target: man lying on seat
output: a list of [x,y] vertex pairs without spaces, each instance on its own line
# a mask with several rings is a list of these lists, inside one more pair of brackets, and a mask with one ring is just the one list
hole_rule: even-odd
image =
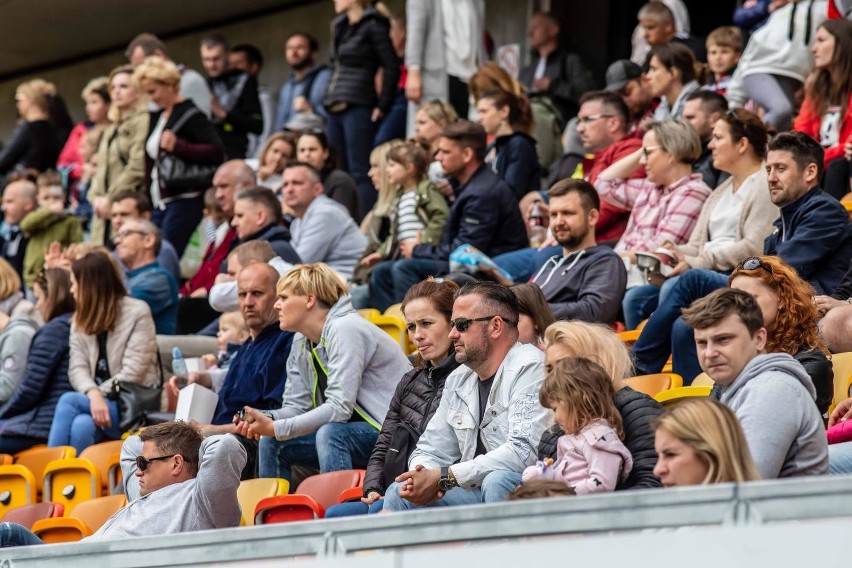
[[[240,475],[246,461],[246,451],[234,435],[203,437],[195,427],[182,422],[168,422],[146,428],[137,436],[130,436],[123,444],[120,461],[128,504],[110,517],[96,533],[84,540],[88,541],[115,540],[128,537],[159,535],[239,526],[241,511],[237,498]],[[16,523],[0,523],[0,548],[43,543],[40,538]]]

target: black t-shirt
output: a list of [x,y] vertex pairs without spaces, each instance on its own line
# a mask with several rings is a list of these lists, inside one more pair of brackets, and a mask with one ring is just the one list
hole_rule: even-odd
[[[481,425],[487,403],[496,374],[485,380],[480,380],[478,385],[479,397],[479,424]],[[477,456],[487,453],[487,451],[482,440],[482,435],[481,430],[477,436],[477,441],[476,456]]]

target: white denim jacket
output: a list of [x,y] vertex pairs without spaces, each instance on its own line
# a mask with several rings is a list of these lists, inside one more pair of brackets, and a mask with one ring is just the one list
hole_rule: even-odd
[[[447,377],[441,403],[420,439],[409,461],[410,469],[420,464],[429,469],[452,465],[452,471],[460,486],[467,489],[478,487],[488,473],[500,470],[521,473],[525,467],[535,462],[537,446],[544,431],[552,422],[552,412],[539,404],[539,391],[544,378],[543,353],[535,347],[518,343],[511,348],[498,370],[493,383],[481,424],[477,426],[479,413],[478,377],[469,367],[461,365]],[[476,457],[477,436],[481,433],[487,453]]]

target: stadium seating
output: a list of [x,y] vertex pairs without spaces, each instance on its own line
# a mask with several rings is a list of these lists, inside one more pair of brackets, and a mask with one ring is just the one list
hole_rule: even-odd
[[655,395],[655,399],[666,407],[668,407],[684,399],[699,397],[708,397],[713,387],[705,386],[693,386],[695,385],[673,388],[662,391]]
[[73,542],[94,534],[104,523],[111,516],[127,504],[126,496],[121,495],[96,498],[79,504],[75,508],[72,516],[68,517],[43,519],[35,522],[31,531],[46,543]]
[[29,504],[38,502],[43,489],[43,476],[46,465],[55,459],[72,458],[76,455],[75,448],[68,446],[62,446],[51,448],[39,446],[17,453],[13,464],[0,466],[0,514],[4,514],[10,509]]
[[360,488],[363,483],[364,470],[346,470],[315,475],[307,478],[298,487],[295,494],[270,497],[260,500],[255,510],[255,524],[267,524],[308,520],[323,518],[327,508],[338,503],[343,492],[352,488]]
[[404,320],[394,316],[382,315],[372,315],[368,320],[379,327],[391,336],[400,346],[407,355],[413,352],[413,346],[410,342]]
[[79,458],[56,460],[47,464],[44,474],[44,500],[62,503],[69,513],[80,502],[109,494],[110,461],[120,454],[122,441],[116,440],[92,445],[82,452]]
[[253,513],[259,501],[265,498],[281,495],[286,495],[289,490],[289,483],[287,480],[278,478],[261,478],[257,479],[245,480],[241,482],[237,492],[237,497],[243,513],[241,520],[241,526],[249,526],[254,525],[254,517]]
[[646,394],[653,397],[659,393],[669,389],[682,387],[682,376],[672,373],[656,373],[658,374],[643,375],[629,378],[624,380],[624,384],[635,390]]
[[831,355],[831,360],[834,373],[834,401],[832,408],[841,401],[850,397],[850,388],[852,381],[852,352],[847,353],[839,353]]
[[35,522],[42,519],[62,517],[65,511],[63,504],[52,502],[43,502],[41,503],[35,503],[9,510],[0,520],[3,522],[13,522],[21,525],[28,529],[32,527]]

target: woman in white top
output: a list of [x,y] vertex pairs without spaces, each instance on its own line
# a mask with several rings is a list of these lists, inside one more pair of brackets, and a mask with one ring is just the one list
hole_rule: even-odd
[[670,242],[664,244],[674,257],[676,264],[661,287],[646,285],[628,290],[623,301],[623,307],[626,319],[637,322],[648,317],[659,302],[663,300],[680,275],[691,267],[729,272],[743,259],[762,254],[764,238],[772,231],[772,224],[779,214],[777,207],[771,203],[763,161],[768,137],[766,128],[758,116],[743,109],[730,111],[716,122],[709,147],[713,151],[713,166],[732,175],[714,190],[706,200],[690,237],[685,244],[677,245]]
[[261,151],[259,159],[248,159],[244,161],[256,172],[258,185],[277,191],[281,189],[283,179],[282,175],[287,163],[296,157],[296,145],[298,136],[290,131],[276,133],[270,136]]
[[660,121],[670,118],[682,118],[684,104],[689,95],[700,88],[695,72],[695,59],[691,49],[679,43],[669,43],[654,47],[650,53],[649,67],[645,74],[645,78],[649,89],[654,97],[661,97],[660,103],[654,113],[654,120]]

